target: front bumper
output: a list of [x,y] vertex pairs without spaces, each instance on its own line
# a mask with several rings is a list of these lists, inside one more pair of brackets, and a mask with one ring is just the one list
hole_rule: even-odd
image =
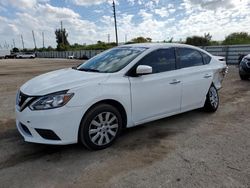
[[47,110],[33,111],[26,107],[21,113],[18,109],[16,105],[16,125],[18,130],[23,137],[25,141],[29,142],[45,144],[65,145],[68,144],[77,143],[78,139],[78,131],[83,114],[81,107],[70,107],[64,106],[60,108],[53,109]]

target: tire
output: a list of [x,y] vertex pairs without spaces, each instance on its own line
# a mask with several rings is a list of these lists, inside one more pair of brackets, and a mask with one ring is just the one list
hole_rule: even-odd
[[78,141],[89,149],[94,150],[99,150],[104,149],[112,145],[119,135],[121,131],[122,125],[122,119],[121,115],[117,109],[111,105],[107,104],[102,104],[95,106],[91,109],[90,109],[82,120],[81,123],[79,130],[78,137]]
[[218,92],[214,85],[211,85],[209,89],[207,94],[205,103],[204,107],[203,107],[205,111],[210,112],[214,112],[218,109],[219,103],[219,97]]
[[248,76],[242,75],[240,74],[241,81],[242,80],[248,80]]

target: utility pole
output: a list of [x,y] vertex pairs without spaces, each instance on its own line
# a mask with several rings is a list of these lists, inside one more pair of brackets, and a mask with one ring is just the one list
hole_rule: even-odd
[[9,46],[5,40],[5,48],[8,49],[9,47]]
[[127,43],[127,34],[125,34],[125,43]]
[[35,49],[37,49],[35,37],[33,29],[32,31],[33,38]]
[[110,34],[108,34],[108,43],[110,43]]
[[15,49],[15,40],[13,38],[13,45]]
[[117,27],[116,14],[115,4],[114,0],[113,1],[113,8],[114,18],[115,28],[116,42],[117,47],[118,45],[118,40]]
[[42,36],[43,44],[43,48],[45,48],[44,41],[44,32],[42,32]]
[[64,44],[64,40],[63,29],[63,24],[61,20],[61,34],[62,40],[62,44]]
[[23,49],[24,51],[24,43],[22,34],[21,33],[21,38]]

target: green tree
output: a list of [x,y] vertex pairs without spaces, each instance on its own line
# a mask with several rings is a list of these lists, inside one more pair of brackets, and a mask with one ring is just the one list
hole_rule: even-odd
[[234,32],[236,33],[232,33],[228,35],[222,43],[222,44],[227,45],[242,44],[250,44],[250,35],[246,32]]
[[13,54],[14,53],[20,52],[19,51],[19,49],[15,47],[12,49]]
[[209,41],[211,41],[212,37],[213,36],[209,33],[205,33],[204,36],[204,38],[208,40]]
[[204,36],[197,36],[187,37],[186,40],[186,44],[194,45],[195,46],[206,46],[210,45],[210,40],[211,42],[212,36],[208,33],[207,35],[205,32]]
[[152,39],[148,37],[146,38],[145,38],[141,36],[140,37],[134,38],[129,42],[127,43],[145,43],[152,42]]
[[47,50],[49,51],[53,51],[55,49],[51,46],[48,46]]
[[69,48],[69,43],[67,39],[68,35],[68,33],[67,33],[65,28],[61,29],[56,29],[55,31],[57,46],[57,50],[62,51],[68,50]]

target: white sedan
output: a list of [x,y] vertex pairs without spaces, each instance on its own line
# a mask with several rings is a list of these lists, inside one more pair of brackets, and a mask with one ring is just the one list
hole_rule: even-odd
[[32,59],[36,57],[35,53],[31,52],[27,52],[25,53],[21,53],[16,55],[16,58],[32,58]]
[[120,46],[106,51],[98,55],[77,67],[63,69],[47,73],[34,78],[24,84],[17,93],[16,106],[16,124],[19,131],[27,142],[31,142],[47,144],[58,144],[62,145],[80,142],[90,149],[102,149],[111,145],[116,139],[123,128],[127,128],[176,114],[203,107],[207,111],[214,112],[218,109],[219,101],[218,91],[221,87],[221,84],[227,69],[225,62],[198,48],[192,46],[180,44],[156,44],[152,43],[150,44],[136,44]]

